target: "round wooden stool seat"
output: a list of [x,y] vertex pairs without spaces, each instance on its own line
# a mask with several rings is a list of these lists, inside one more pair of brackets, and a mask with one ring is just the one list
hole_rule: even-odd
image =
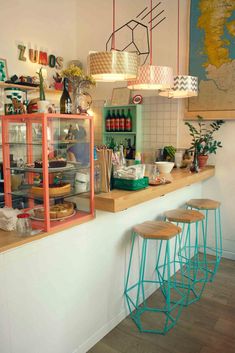
[[155,239],[168,240],[179,234],[181,232],[181,228],[169,222],[159,221],[147,221],[142,223],[135,226],[134,225],[133,231],[142,237],[148,239]]
[[165,215],[168,221],[173,222],[190,223],[194,223],[202,220],[205,218],[203,214],[198,211],[194,210],[180,209],[176,209],[172,210],[165,212]]
[[190,199],[186,204],[187,206],[192,207],[197,209],[206,210],[214,210],[219,208],[221,204],[220,202],[214,200],[208,199]]

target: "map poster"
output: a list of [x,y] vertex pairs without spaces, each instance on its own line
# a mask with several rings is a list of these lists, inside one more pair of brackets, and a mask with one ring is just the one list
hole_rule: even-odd
[[189,55],[189,73],[198,77],[199,87],[199,96],[188,99],[188,115],[201,115],[205,117],[226,118],[235,118],[235,0],[191,0],[190,13],[190,32]]

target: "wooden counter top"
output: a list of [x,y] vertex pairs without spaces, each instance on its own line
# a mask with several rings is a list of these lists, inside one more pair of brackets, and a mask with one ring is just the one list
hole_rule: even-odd
[[[20,237],[17,233],[16,231],[5,231],[0,229],[0,253],[5,251],[22,245],[51,235],[67,229],[68,229],[68,224],[65,223],[64,226],[62,224],[59,230],[55,229],[49,232],[41,232],[35,235],[24,237]],[[88,215],[85,217],[81,218],[81,220],[76,219],[78,220],[74,221],[74,223],[70,224],[70,228],[78,225],[93,219],[94,218],[92,215]]]
[[215,169],[213,166],[209,166],[204,169],[198,173],[191,173],[185,169],[174,169],[171,174],[165,175],[166,178],[172,182],[164,185],[156,186],[149,186],[148,188],[137,191],[131,191],[121,190],[115,189],[108,193],[102,193],[95,196],[95,209],[111,212],[118,212],[128,208],[153,199],[162,196],[171,192],[190,185],[207,179],[215,175]]
[[[185,170],[174,170],[171,174],[167,176],[167,179],[171,179],[171,183],[169,184],[158,186],[150,186],[145,189],[137,191],[113,190],[109,193],[103,193],[95,196],[95,209],[111,212],[117,212],[139,204],[152,199],[159,197],[176,190],[184,187],[207,179],[215,175],[215,171],[214,167],[206,167],[204,170],[197,174],[192,174]],[[19,237],[16,232],[7,232],[0,229],[0,252],[2,252],[22,245],[48,236],[58,232],[58,229],[50,232],[42,232],[36,235],[27,237]],[[70,226],[75,226],[94,218],[89,214],[86,219],[77,220]],[[64,229],[67,229],[66,223],[65,225]],[[59,230],[62,231],[63,227]]]

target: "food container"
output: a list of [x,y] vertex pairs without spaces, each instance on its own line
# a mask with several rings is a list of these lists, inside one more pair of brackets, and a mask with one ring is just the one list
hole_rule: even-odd
[[89,174],[81,173],[82,172],[77,172],[75,175],[74,185],[75,189],[75,192],[78,193],[84,192],[88,191],[89,187]]
[[27,236],[31,235],[32,227],[30,217],[31,216],[27,213],[21,213],[17,215],[16,232],[17,232],[19,236]]
[[133,165],[128,167],[118,166],[113,166],[113,174],[114,178],[127,179],[134,180],[141,179],[144,177],[145,169],[145,164],[136,164],[138,165]]
[[127,179],[113,178],[113,188],[120,189],[128,190],[133,191],[142,189],[148,187],[149,183],[149,178],[147,177],[145,177],[140,179],[134,180]]

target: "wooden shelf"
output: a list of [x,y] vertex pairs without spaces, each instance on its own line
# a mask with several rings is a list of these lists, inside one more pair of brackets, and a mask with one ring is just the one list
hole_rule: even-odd
[[139,204],[162,196],[171,192],[190,185],[196,183],[200,182],[209,178],[215,175],[215,169],[213,166],[209,166],[204,169],[198,173],[192,173],[185,169],[174,169],[171,174],[165,174],[166,179],[170,180],[172,182],[164,185],[156,186],[149,186],[148,188],[137,191],[130,191],[114,189],[108,193],[102,193],[95,196],[95,209],[111,212],[118,212]]
[[[25,91],[35,91],[35,92],[39,90],[39,87],[34,87],[25,85],[13,84],[2,82],[0,82],[0,89],[3,88],[18,88]],[[45,93],[52,94],[62,94],[62,91],[60,90],[56,90],[51,88],[47,88],[46,90],[45,88]]]
[[185,111],[184,116],[184,120],[187,121],[198,121],[197,115],[198,116],[199,115],[203,117],[203,120],[207,121],[224,120],[235,120],[235,111],[203,111],[191,112]]
[[38,88],[39,87],[34,87],[23,85],[15,84],[11,84],[3,82],[0,82],[0,88],[18,88],[26,91],[29,90],[37,90]]

